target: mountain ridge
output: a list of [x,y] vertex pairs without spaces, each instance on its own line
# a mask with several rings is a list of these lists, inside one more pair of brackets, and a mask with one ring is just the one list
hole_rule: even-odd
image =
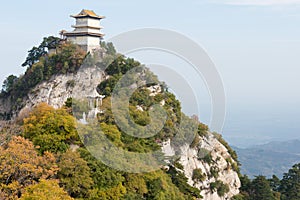
[[275,141],[269,142],[265,144],[252,146],[247,148],[240,148],[233,146],[231,148],[235,149],[239,157],[239,159],[242,165],[241,168],[241,172],[250,176],[251,177],[258,175],[264,175],[270,177],[274,174],[279,177],[282,177],[285,172],[292,166],[300,161],[300,139],[295,139],[293,140],[289,140],[281,142],[279,141]]

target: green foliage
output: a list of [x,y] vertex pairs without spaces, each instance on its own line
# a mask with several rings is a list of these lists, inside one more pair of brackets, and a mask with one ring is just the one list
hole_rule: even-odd
[[279,200],[280,198],[280,193],[274,191],[271,186],[271,182],[268,180],[263,176],[258,176],[251,180],[245,175],[244,176],[240,176],[241,184],[242,185],[240,189],[241,193],[242,194],[234,198],[237,198],[235,199],[242,198],[248,200],[264,199],[269,200]]
[[140,66],[140,63],[131,58],[127,58],[127,60],[124,56],[120,55],[119,55],[107,68],[106,70],[105,70],[108,75],[115,75],[124,74],[130,70],[136,67]]
[[74,99],[72,98],[73,99],[68,99],[66,103],[65,104],[69,109],[70,107],[72,111],[76,111],[75,112],[71,114],[77,119],[81,119],[83,114],[84,113],[88,113],[90,108],[88,102],[89,101],[85,99],[81,100]]
[[268,180],[273,191],[279,191],[279,188],[281,183],[279,178],[275,175],[273,175],[272,178],[268,179]]
[[2,87],[2,92],[6,93],[10,93],[13,89],[14,84],[18,81],[18,77],[14,76],[15,75],[11,75],[7,77],[4,81]]
[[193,170],[192,179],[197,182],[202,182],[206,179],[206,175],[204,174],[200,168],[196,169]]
[[200,194],[200,190],[191,186],[187,183],[187,179],[185,175],[182,173],[177,171],[174,167],[170,166],[168,173],[171,177],[172,178],[172,182],[178,187],[181,192],[187,196],[187,199],[199,198],[203,198],[202,197]]
[[239,193],[241,194],[238,194],[232,197],[231,200],[248,200],[248,197],[243,194]]
[[300,199],[300,163],[297,164],[296,164],[286,173],[285,173],[281,181],[279,188],[280,193],[281,191],[282,197],[281,199],[285,200],[296,199]]
[[[148,192],[147,184],[145,178],[140,174],[125,174],[125,182],[124,186],[126,187],[128,193],[132,194],[131,195],[136,194],[141,197],[145,196]],[[130,195],[127,195],[128,198]]]
[[180,158],[179,158],[175,160],[173,164],[175,168],[182,170],[184,170],[184,167],[183,166],[179,161]]
[[123,133],[122,136],[122,141],[126,150],[133,152],[139,152],[144,153],[148,152],[159,151],[160,150],[160,146],[155,142],[155,138],[152,137],[150,138],[145,139],[141,138],[136,138]]
[[72,98],[68,98],[66,101],[64,106],[67,108],[72,108],[73,102]]
[[248,191],[251,186],[251,181],[247,175],[240,175],[239,178],[241,182],[241,185],[240,190],[245,192],[249,192]]
[[94,184],[94,187],[98,189],[103,189],[116,187],[125,180],[122,173],[110,168],[94,157],[90,154],[90,152],[83,148],[81,148],[78,150],[80,153],[81,157],[85,159],[89,167],[91,172],[91,176],[93,180]]
[[124,145],[121,140],[121,133],[116,125],[112,125],[104,123],[101,123],[100,125],[103,132],[107,137],[109,139],[117,146],[121,147],[124,146]]
[[73,200],[63,189],[59,187],[58,182],[59,181],[53,180],[40,180],[40,182],[38,184],[29,186],[25,188],[25,192],[22,195],[20,199],[21,200]]
[[[79,46],[66,42],[62,43],[59,39],[51,36],[47,38],[44,38],[44,40],[39,47],[35,47],[29,51],[29,55],[23,65],[24,66],[28,66],[26,72],[18,78],[12,75],[5,80],[3,84],[3,89],[1,95],[5,95],[9,93],[13,103],[12,108],[14,110],[19,110],[24,106],[22,101],[23,97],[27,95],[30,90],[43,81],[49,80],[53,75],[60,74],[65,74],[69,72],[74,72],[78,70],[82,63],[84,59],[86,54]],[[47,51],[49,49],[56,49],[57,53],[49,55]]]
[[218,178],[219,176],[219,171],[220,171],[218,167],[219,166],[211,166],[210,171],[209,177],[211,177]]
[[126,189],[121,183],[116,186],[111,188],[110,188],[98,190],[98,195],[97,199],[102,200],[119,200],[123,198],[123,197],[126,193]]
[[58,53],[50,55],[47,61],[43,63],[45,67],[45,72],[49,72],[45,74],[47,79],[51,77],[48,77],[54,74],[63,74],[76,72],[82,64],[86,54],[79,46],[69,43],[64,43],[59,46]]
[[207,133],[209,130],[208,126],[200,122],[199,123],[198,128],[198,132],[199,136],[204,137],[202,136],[207,136]]
[[228,152],[231,156],[232,159],[239,164],[238,158],[236,153],[230,146],[222,137],[223,136],[219,134],[214,132],[213,135],[214,133],[214,135],[218,140],[221,144],[223,144],[228,151]]
[[78,137],[75,126],[75,120],[66,110],[62,109],[58,109],[56,110],[46,104],[42,103],[34,108],[29,117],[24,119],[24,131],[23,135],[27,138],[33,141],[34,144],[40,147],[39,151],[42,153],[46,151],[55,152],[63,152],[67,150],[69,144],[73,143],[78,141]]
[[222,197],[223,196],[227,193],[229,192],[229,188],[228,184],[221,184],[219,188],[217,190],[218,195]]
[[94,199],[162,199],[167,199],[165,200],[174,199],[174,200],[181,199],[185,199],[183,194],[179,190],[172,182],[169,176],[161,170],[145,174],[134,174],[122,173],[108,167],[92,156],[90,154],[86,149],[80,148],[79,151],[84,159],[87,160],[88,165],[91,171],[91,176],[94,181],[94,187],[97,191]]
[[258,176],[252,181],[251,185],[250,198],[252,200],[260,199],[269,200],[275,200],[275,197],[270,186],[270,184],[267,179],[263,176]]
[[75,85],[75,80],[69,80],[69,82],[68,80],[66,84],[67,88],[71,87],[72,89]]
[[158,171],[145,174],[144,175],[147,186],[148,192],[145,196],[145,199],[167,200],[181,200],[189,198],[181,192],[180,193],[180,188],[176,187],[172,182],[171,178],[161,170],[158,170]]
[[237,163],[234,161],[233,161],[231,157],[229,157],[225,159],[228,165],[228,167],[226,168],[230,169],[230,168],[234,170],[235,172],[239,173],[240,170]]
[[101,47],[105,49],[107,54],[111,55],[115,55],[116,53],[115,46],[114,48],[113,43],[109,42],[107,43],[103,41],[102,40],[100,44],[101,46]]
[[175,123],[179,121],[179,123],[182,116],[181,109],[181,105],[179,101],[177,100],[175,95],[171,93],[167,92],[163,93],[165,94],[165,103],[164,108],[167,110],[171,109],[173,114],[175,114],[172,119]]
[[[118,171],[107,166],[95,158],[84,148],[79,148],[76,152],[69,149],[70,144],[81,144],[77,135],[75,118],[70,115],[72,108],[80,112],[73,114],[80,115],[89,110],[85,101],[81,101],[71,98],[66,101],[64,109],[55,109],[45,104],[37,105],[29,115],[24,118],[23,136],[32,141],[28,154],[34,158],[38,157],[39,163],[30,163],[27,156],[25,161],[17,156],[17,165],[23,167],[22,162],[27,164],[26,167],[31,166],[29,171],[24,170],[18,173],[22,175],[23,171],[31,175],[23,178],[21,182],[8,176],[14,174],[13,169],[20,169],[11,167],[1,178],[1,189],[7,196],[11,195],[20,196],[20,191],[26,187],[23,199],[35,199],[38,194],[42,199],[46,196],[57,195],[57,199],[61,198],[72,199],[68,196],[79,199],[100,199],[111,200],[124,199],[191,200],[201,197],[200,190],[189,185],[187,177],[177,169],[184,169],[177,159],[167,172],[160,170],[143,174],[130,174]],[[121,131],[115,123],[111,108],[111,94],[116,84],[124,74],[140,65],[137,61],[117,54],[111,43],[101,43],[108,56],[103,59],[103,63],[98,63],[93,55],[89,54],[85,63],[81,63],[86,56],[75,44],[63,43],[55,38],[45,38],[41,45],[32,49],[23,65],[28,67],[24,75],[18,78],[13,76],[8,78],[4,88],[5,92],[11,93],[12,101],[16,102],[15,108],[21,107],[22,98],[35,86],[43,81],[48,80],[54,75],[76,72],[82,64],[103,67],[110,62],[109,66],[105,71],[110,77],[101,83],[97,88],[100,93],[107,95],[103,102],[102,108],[105,112],[98,115],[98,122],[101,129],[106,136],[113,144],[130,152],[142,152],[161,151],[160,142],[171,139],[171,145],[177,148],[185,138],[188,132],[194,131],[193,126],[195,125],[195,136],[191,147],[197,147],[202,137],[207,135],[208,127],[203,124],[184,115],[181,111],[181,106],[175,95],[168,92],[164,83],[160,83],[155,75],[147,69],[137,70],[138,78],[152,83],[135,90],[129,101],[130,105],[129,110],[130,116],[135,123],[143,127],[151,123],[149,112],[152,105],[165,102],[163,107],[167,114],[167,120],[160,132],[155,137],[145,138],[135,138]],[[162,92],[154,96],[150,96],[150,91],[146,88],[153,85],[158,85],[162,86]],[[193,179],[199,182],[203,181],[206,177],[199,168],[193,171]],[[229,186],[219,183],[214,186],[220,196],[225,195]],[[89,142],[97,136],[93,131],[88,131],[89,126],[83,138]],[[0,161],[7,160],[13,164],[12,159],[5,149],[1,149],[5,154]],[[209,164],[213,162],[210,152],[205,156],[200,158]],[[121,84],[127,88],[134,84],[134,80],[128,80]],[[59,178],[60,189],[55,181],[43,181],[44,178],[48,179]],[[217,177],[218,169],[213,167],[211,171],[212,176]],[[66,87],[73,87],[76,83],[71,80],[66,83]],[[48,49],[56,49],[56,53],[47,54]],[[48,151],[56,153],[56,161],[54,157]],[[6,167],[8,163],[1,163]],[[34,144],[37,149],[32,149]],[[79,118],[83,116],[75,116]]]
[[210,165],[211,163],[212,165],[213,159],[211,153],[211,152],[204,148],[199,148],[198,151],[197,156],[198,160],[201,160]]
[[136,106],[138,105],[142,106],[146,108],[149,108],[154,102],[154,97],[148,96],[150,95],[150,91],[148,89],[144,88],[140,88],[134,92],[130,98],[130,103],[132,106]]
[[208,164],[211,164],[213,161],[211,153],[207,153],[209,154],[206,154],[202,160]]
[[143,126],[145,126],[150,123],[150,118],[148,112],[143,111],[139,110],[135,107],[134,106],[130,106],[129,109],[130,115],[136,124]]
[[193,141],[190,145],[191,148],[194,148],[198,146],[201,140],[198,135],[196,136],[195,137]]
[[225,185],[222,181],[217,180],[216,182],[212,182],[210,185],[210,188],[212,192],[218,191],[217,192],[217,194],[221,197],[222,197],[227,193],[229,192],[229,187],[226,183]]
[[27,52],[29,53],[25,61],[22,65],[23,67],[28,66],[30,67],[34,65],[33,64],[37,63],[41,57],[47,54],[47,50],[57,48],[61,40],[59,38],[51,36],[47,37],[45,37],[42,42],[38,47],[34,47],[29,51]]
[[58,165],[60,169],[58,173],[58,177],[60,180],[60,184],[68,193],[71,197],[78,198],[85,198],[89,197],[89,191],[92,187],[94,183],[92,177],[91,179],[90,169],[88,166],[87,162],[81,158],[79,153],[69,150],[65,153],[60,155],[58,159]]

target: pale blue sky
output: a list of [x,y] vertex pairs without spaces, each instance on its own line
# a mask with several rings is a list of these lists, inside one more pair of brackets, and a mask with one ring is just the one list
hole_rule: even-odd
[[[181,33],[196,41],[204,48],[215,63],[223,79],[227,97],[227,119],[224,129],[224,136],[236,143],[236,138],[245,137],[263,140],[282,139],[296,138],[300,132],[300,77],[300,0],[206,0],[202,1],[190,0],[177,2],[168,0],[160,1],[117,0],[87,1],[78,0],[66,1],[40,1],[34,0],[20,1],[12,0],[2,3],[0,24],[2,28],[0,34],[2,41],[0,52],[1,58],[1,66],[0,83],[10,74],[21,74],[24,69],[20,67],[26,56],[26,52],[34,45],[38,45],[43,37],[49,35],[57,35],[61,29],[71,30],[70,26],[75,22],[68,15],[78,13],[82,8],[93,9],[96,13],[107,16],[102,23],[107,39],[122,32],[139,28],[150,27],[170,29]],[[286,133],[282,132],[292,126],[295,128]],[[281,121],[291,122],[290,117],[294,120],[292,124],[285,124]],[[269,132],[264,130],[272,130],[277,127],[274,131]],[[206,117],[202,120],[207,121]]]

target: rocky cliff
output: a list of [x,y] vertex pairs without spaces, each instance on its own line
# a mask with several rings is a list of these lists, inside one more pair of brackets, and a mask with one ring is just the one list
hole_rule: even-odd
[[[199,144],[192,148],[188,145],[184,145],[180,147],[181,150],[179,162],[183,166],[183,170],[176,169],[183,172],[188,179],[188,184],[197,188],[201,190],[201,194],[204,199],[210,200],[229,199],[233,196],[239,193],[239,188],[241,184],[237,173],[232,166],[235,162],[224,145],[220,143],[217,139],[213,134],[208,132],[206,136],[199,137]],[[168,156],[174,156],[175,152],[170,140],[162,144],[164,145],[162,147],[164,153]],[[213,188],[212,184],[213,185],[218,182],[225,185],[223,186],[228,187],[228,191],[225,190],[225,194],[220,194],[217,188]],[[199,170],[199,168],[203,175],[203,179],[200,181],[195,180],[194,176],[195,170]]]
[[75,98],[79,96],[87,96],[93,94],[94,91],[99,83],[103,80],[105,76],[103,71],[96,69],[98,68],[94,68],[88,67],[90,68],[81,68],[78,72],[74,74],[60,75],[55,76],[51,79],[36,86],[28,95],[26,102],[26,107],[31,107],[40,103],[45,102],[55,108],[58,108],[63,106],[67,99],[72,97]]
[[[199,140],[195,146],[191,147],[187,144],[180,147],[180,158],[178,162],[183,166],[183,169],[175,169],[182,172],[188,179],[188,184],[199,189],[204,199],[210,200],[229,199],[233,196],[239,193],[240,181],[237,173],[234,168],[235,162],[225,146],[211,133],[207,132],[204,136],[197,136]],[[56,108],[63,106],[68,98],[75,98],[78,96],[88,96],[93,94],[98,84],[107,78],[104,72],[96,68],[90,68],[83,68],[73,74],[55,75],[49,80],[41,83],[31,90],[24,99],[25,105],[21,111],[32,107],[42,102],[45,102]],[[166,156],[175,156],[175,151],[171,144],[170,140],[162,143],[162,149]],[[1,107],[2,111],[9,107],[10,103],[9,98],[5,100],[2,98]],[[195,170],[201,171],[202,180],[195,178]]]

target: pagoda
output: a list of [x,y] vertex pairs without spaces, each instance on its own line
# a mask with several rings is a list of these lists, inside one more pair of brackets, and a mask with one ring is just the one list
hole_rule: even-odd
[[96,49],[100,48],[100,42],[102,39],[104,35],[100,31],[103,27],[100,26],[100,20],[106,17],[102,16],[98,16],[95,12],[91,10],[87,10],[83,9],[78,15],[72,15],[70,16],[76,19],[76,25],[73,25],[74,30],[71,32],[63,32],[63,36],[69,41],[80,46],[84,51],[90,52],[94,49]]

